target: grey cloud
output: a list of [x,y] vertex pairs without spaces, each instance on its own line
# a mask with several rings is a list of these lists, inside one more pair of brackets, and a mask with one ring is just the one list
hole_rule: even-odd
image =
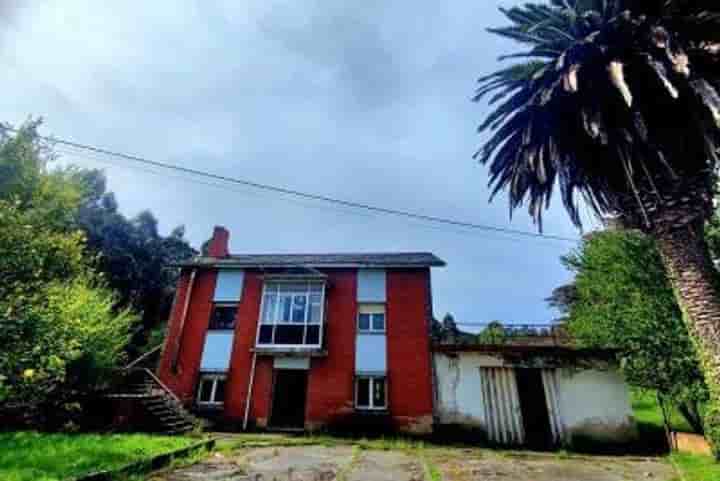
[[[171,1],[115,3],[71,0],[33,3],[19,11],[0,51],[18,66],[0,81],[3,92],[18,92],[6,100],[4,121],[19,122],[31,113],[47,117],[47,132],[63,137],[222,174],[368,203],[525,230],[533,228],[523,211],[510,223],[504,198],[487,205],[486,170],[470,158],[481,139],[473,131],[487,109],[469,102],[475,78],[497,66],[495,58],[512,47],[484,33],[484,28],[498,23],[497,2],[364,1],[346,2],[280,0],[209,2]],[[225,224],[232,230],[232,249],[241,252],[432,250],[450,263],[434,275],[436,313],[454,311],[459,319],[478,321],[493,319],[527,321],[553,318],[542,299],[568,276],[557,260],[569,247],[547,242],[509,240],[503,236],[356,211],[259,192],[245,187],[218,188],[174,174],[154,175],[116,159],[107,165],[85,155],[68,155],[66,160],[93,167],[105,167],[122,209],[130,215],[148,207],[158,215],[163,230],[185,223],[189,237],[196,246],[206,239],[214,224]],[[546,219],[546,231],[563,235],[576,235],[564,214],[556,205]]]

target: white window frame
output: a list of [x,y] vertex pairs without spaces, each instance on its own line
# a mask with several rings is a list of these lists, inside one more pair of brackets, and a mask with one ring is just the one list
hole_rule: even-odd
[[[301,280],[273,280],[264,282],[263,288],[255,343],[256,347],[269,348],[320,348],[323,344],[323,331],[326,301],[326,282]],[[293,299],[295,295],[305,295],[305,303],[306,307],[305,318],[302,323],[289,321],[278,321],[277,314],[281,308],[279,300],[279,286],[282,284],[298,284],[303,283],[307,285],[307,290],[303,293],[301,292],[293,293]],[[303,343],[299,344],[275,344],[276,326],[303,326]],[[320,296],[320,319],[318,323],[310,323],[311,309],[310,296],[312,295],[310,287],[311,284],[321,285]],[[269,286],[274,286],[278,286],[275,309],[276,316],[272,321],[264,322],[265,301],[266,295],[269,291]],[[319,326],[318,344],[306,344],[308,326]],[[260,330],[262,326],[268,326],[273,325],[272,340],[270,343],[260,343]]]
[[[367,411],[388,411],[388,387],[387,376],[359,375],[355,379],[355,400],[354,404],[356,410]],[[358,403],[359,395],[358,397],[360,380],[369,380],[368,387],[370,391],[369,393],[369,406],[360,406]],[[380,381],[384,384],[384,406],[374,406],[374,395],[375,384]]]
[[[387,317],[385,304],[381,303],[361,303],[358,305],[357,324],[357,332],[360,334],[385,334],[387,330]],[[382,329],[374,329],[374,315],[382,314],[384,318],[383,327]],[[368,329],[360,329],[360,315],[365,314],[370,316]]]
[[[221,331],[233,332],[237,326],[238,321],[237,319],[239,304],[238,302],[226,301],[213,302],[211,312],[211,316],[208,325],[208,331],[216,332]],[[234,318],[233,319],[234,325],[232,329],[220,329],[211,327],[216,307],[233,307],[235,310]]]
[[[218,381],[221,380],[226,383],[226,388],[225,392],[227,393],[227,375],[223,374],[208,374],[204,373],[200,375],[197,389],[196,400],[197,405],[202,406],[222,406],[224,403],[224,399],[219,401],[215,399],[216,392]],[[212,386],[209,401],[201,401],[200,396],[203,383],[208,380],[212,381]]]

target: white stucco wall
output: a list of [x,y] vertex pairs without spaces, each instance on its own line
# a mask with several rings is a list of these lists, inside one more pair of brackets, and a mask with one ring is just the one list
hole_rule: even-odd
[[561,369],[558,376],[560,413],[570,442],[579,436],[598,441],[627,441],[637,435],[632,412],[628,385],[617,370],[585,370]]
[[[557,381],[559,420],[563,429],[562,437],[567,444],[584,437],[600,441],[628,441],[636,434],[631,410],[628,386],[616,370],[578,369],[558,369]],[[436,417],[440,424],[459,424],[469,428],[482,428],[486,426],[483,392],[481,385],[480,367],[514,367],[495,356],[469,352],[459,352],[455,357],[440,352],[434,354],[437,385]]]
[[442,353],[434,353],[434,359],[436,371],[438,401],[436,408],[436,413],[440,422],[444,424],[464,424],[470,427],[481,427],[485,426],[484,411],[484,404],[479,368],[483,366],[488,367],[500,367],[503,363],[498,359],[491,356],[474,353],[460,353],[455,357],[446,355]]

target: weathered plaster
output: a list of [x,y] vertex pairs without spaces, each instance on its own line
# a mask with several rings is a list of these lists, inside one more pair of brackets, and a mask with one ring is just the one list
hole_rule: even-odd
[[577,370],[566,368],[560,370],[558,378],[560,412],[562,421],[566,427],[569,437],[568,442],[573,443],[573,438],[581,437],[603,442],[620,442],[632,440],[637,435],[632,412],[627,384],[617,370]]
[[[617,370],[609,368],[566,367],[558,369],[557,381],[559,421],[565,436],[564,442],[568,444],[581,440],[591,440],[599,442],[624,442],[632,440],[637,434],[632,414],[627,384]],[[480,374],[482,367],[515,367],[512,363],[500,356],[471,352],[443,353],[435,352],[434,359],[437,376],[437,394],[436,419],[440,425],[456,425],[472,429],[484,428],[487,424]],[[533,365],[549,367],[554,363],[538,359]]]

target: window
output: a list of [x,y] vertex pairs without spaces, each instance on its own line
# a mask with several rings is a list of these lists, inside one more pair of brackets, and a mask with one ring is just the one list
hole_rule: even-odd
[[214,330],[234,330],[235,326],[235,320],[237,309],[237,304],[214,304],[213,310],[209,325],[209,329]]
[[358,377],[356,380],[356,389],[355,404],[357,409],[364,410],[382,410],[387,409],[386,377]]
[[363,333],[384,333],[386,329],[385,308],[384,304],[360,304],[358,311],[358,332]]
[[226,379],[225,375],[209,375],[205,374],[201,376],[200,382],[198,387],[197,402],[200,405],[219,405],[223,404],[225,395],[225,387]]
[[258,335],[257,345],[321,346],[324,294],[324,284],[317,282],[269,282],[265,284],[262,305],[261,320]]

